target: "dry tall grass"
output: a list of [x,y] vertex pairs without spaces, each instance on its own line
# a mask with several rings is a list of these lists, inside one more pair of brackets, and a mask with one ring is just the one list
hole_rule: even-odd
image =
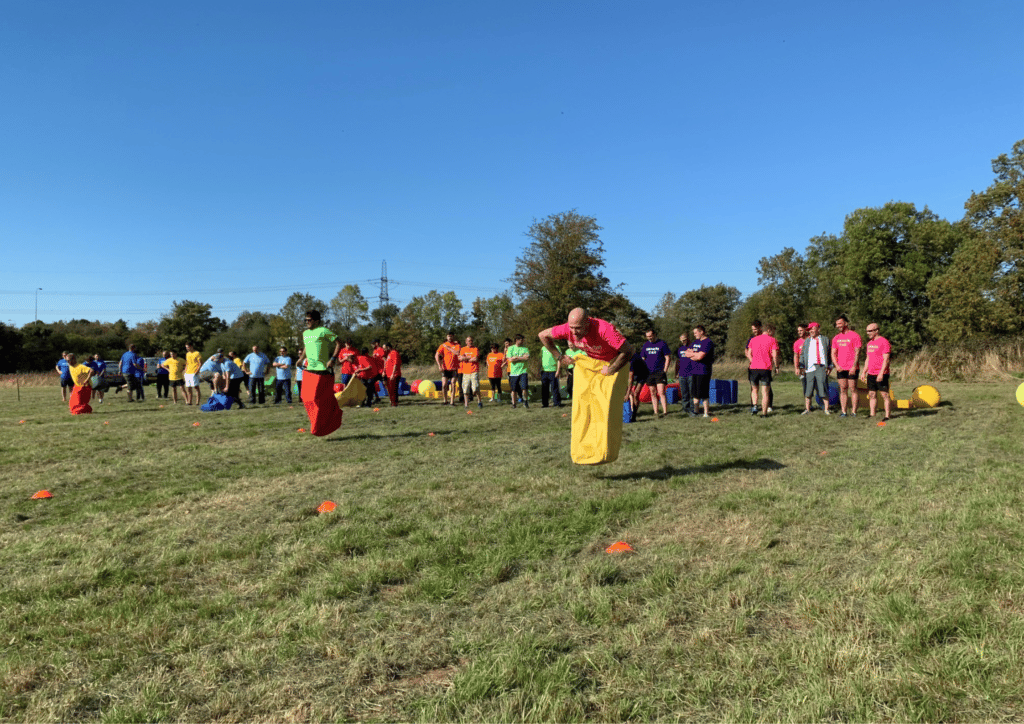
[[901,381],[951,381],[986,382],[1005,381],[1021,377],[1024,372],[1024,340],[1015,340],[973,348],[956,348],[948,349],[924,348],[908,359],[905,363],[894,365],[894,376]]
[[55,371],[50,372],[39,372],[4,374],[0,374],[0,388],[33,387],[59,386],[59,376]]

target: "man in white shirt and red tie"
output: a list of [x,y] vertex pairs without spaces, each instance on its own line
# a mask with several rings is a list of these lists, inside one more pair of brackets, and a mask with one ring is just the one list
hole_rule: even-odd
[[825,414],[829,415],[829,402],[828,375],[831,369],[829,338],[820,335],[820,324],[812,321],[808,326],[809,335],[804,341],[799,358],[799,374],[803,376],[805,403],[805,410],[800,414],[806,414],[810,412],[811,400],[816,388],[821,397]]

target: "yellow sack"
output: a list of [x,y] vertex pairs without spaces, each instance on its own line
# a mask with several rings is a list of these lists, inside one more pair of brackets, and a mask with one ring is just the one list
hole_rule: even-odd
[[335,393],[335,397],[338,401],[339,407],[356,407],[364,401],[366,396],[366,387],[360,378],[353,376],[341,392]]
[[621,442],[623,421],[622,406],[627,393],[629,368],[627,364],[614,375],[604,376],[599,371],[608,363],[580,355],[575,361],[574,384],[572,406],[571,459],[575,464],[594,465],[613,462],[617,459]]

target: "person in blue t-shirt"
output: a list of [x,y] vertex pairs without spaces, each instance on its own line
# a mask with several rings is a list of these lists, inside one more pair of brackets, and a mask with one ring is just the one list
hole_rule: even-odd
[[265,404],[265,374],[270,364],[268,357],[260,351],[259,345],[253,345],[252,352],[243,359],[243,365],[248,375],[249,404],[256,404],[257,400],[259,404]]
[[56,364],[55,370],[60,374],[60,380],[62,399],[63,403],[67,403],[70,392],[74,386],[73,380],[70,373],[70,367],[67,361],[68,352],[63,350],[61,358]]
[[274,404],[280,404],[282,397],[286,397],[288,404],[292,403],[291,377],[292,371],[292,359],[288,355],[286,347],[281,347],[278,355],[272,364],[275,369],[275,389]]
[[236,365],[232,359],[225,357],[221,365],[222,373],[227,380],[227,389],[225,394],[235,400],[239,409],[246,407],[242,404],[240,392],[245,375],[244,371]]
[[[645,333],[645,343],[639,348],[649,372],[646,384],[649,388],[652,405],[656,416],[660,417],[667,413],[666,387],[671,351],[667,344],[655,335],[654,329],[647,329]],[[658,412],[659,400],[661,404],[662,414]]]
[[[126,386],[128,390],[127,395],[128,402],[134,402],[133,393],[137,391],[140,402],[144,399],[142,391],[141,379],[145,374],[145,361],[137,354],[136,345],[130,344],[127,351],[122,355],[119,366],[119,370],[124,377]],[[118,386],[115,392],[119,392],[122,387]]]
[[107,367],[106,362],[101,358],[99,354],[94,354],[91,360],[85,363],[93,369],[94,373],[92,380],[93,394],[94,398],[98,404],[102,404],[104,399],[104,393],[110,387],[105,379],[105,375]]

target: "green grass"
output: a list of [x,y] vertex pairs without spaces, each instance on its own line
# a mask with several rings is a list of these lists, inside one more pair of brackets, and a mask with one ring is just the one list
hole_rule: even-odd
[[[93,416],[70,417],[55,387],[0,391],[0,721],[392,721],[610,721],[646,719],[748,721],[1020,721],[1024,713],[1024,509],[1022,451],[1024,411],[1013,399],[1014,384],[942,384],[940,408],[906,412],[882,429],[869,419],[796,415],[802,405],[794,382],[777,385],[775,418],[754,419],[744,406],[716,410],[719,423],[671,415],[655,421],[645,407],[638,423],[626,426],[620,460],[596,469],[570,464],[568,410],[488,407],[471,415],[417,399],[396,409],[347,410],[343,429],[323,440],[296,431],[309,426],[301,405],[208,414],[155,401],[130,405],[112,394]],[[632,544],[635,554],[609,556],[603,549],[619,539]],[[324,499],[338,503],[333,514],[315,513]],[[53,499],[29,499],[45,487]]]

